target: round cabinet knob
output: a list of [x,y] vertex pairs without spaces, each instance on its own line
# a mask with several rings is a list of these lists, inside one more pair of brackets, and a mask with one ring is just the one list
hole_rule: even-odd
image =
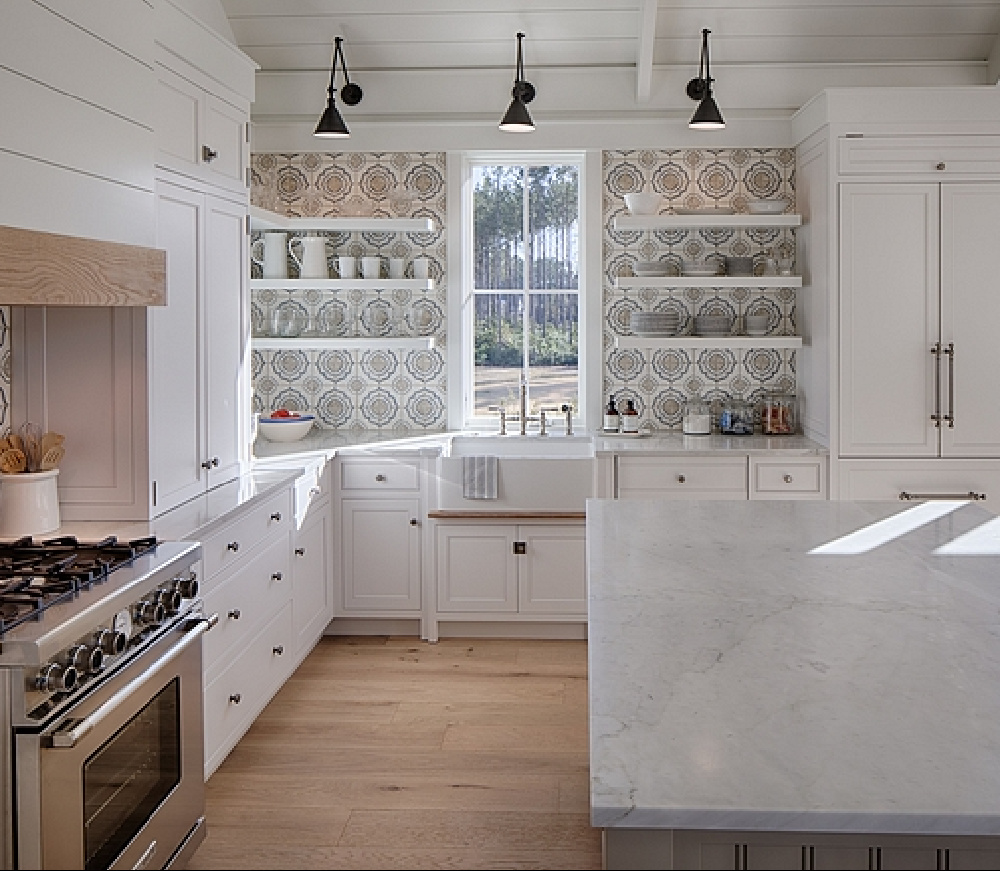
[[238,541],[233,541],[227,544],[227,550],[234,552],[238,551],[240,546]]
[[241,616],[241,612],[240,609],[235,608],[228,611],[228,617],[234,620],[239,620]]
[[210,162],[218,156],[218,152],[207,145],[202,145],[202,159],[206,162]]
[[271,579],[276,582],[279,582],[283,580],[283,574],[280,572],[275,572],[271,574]]
[[945,170],[946,166],[945,162],[938,162],[935,167],[936,170],[941,171]]
[[376,474],[375,478],[376,482],[385,482],[387,479],[385,475],[380,473]]
[[283,650],[284,650],[282,645],[277,645],[272,648],[273,654],[279,656],[283,655]]
[[270,519],[276,522],[280,522],[282,516],[281,513],[276,511],[270,515]]
[[409,525],[413,527],[419,526],[419,520],[414,517],[409,519]]
[[107,655],[116,655],[120,654],[125,650],[128,640],[127,636],[123,632],[107,629],[100,632],[97,636],[95,640],[96,645]]
[[76,669],[72,666],[63,666],[56,663],[50,663],[40,669],[35,682],[37,689],[44,691],[53,692],[71,691],[76,686],[78,677]]
[[234,693],[229,695],[229,700],[232,704],[239,705],[241,701],[241,694],[237,693]]
[[792,475],[786,473],[783,477],[783,481],[787,484],[788,484],[792,483],[793,479]]
[[305,548],[300,547],[296,547],[294,551],[295,555],[301,557],[305,555]]
[[677,479],[678,483],[682,484],[686,482],[686,476],[682,474],[677,476]]

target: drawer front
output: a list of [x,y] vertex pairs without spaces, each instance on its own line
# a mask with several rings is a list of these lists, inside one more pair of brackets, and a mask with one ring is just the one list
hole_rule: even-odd
[[939,460],[917,461],[898,460],[894,461],[843,461],[838,464],[837,478],[839,486],[838,499],[855,501],[880,500],[900,501],[903,492],[918,500],[928,499],[967,498],[970,492],[985,496],[985,500],[975,502],[994,514],[1000,514],[1000,461],[957,461]]
[[747,499],[747,457],[719,459],[709,458],[651,457],[619,457],[617,473],[617,498],[648,498],[653,497]]
[[203,668],[208,682],[227,665],[234,651],[273,614],[278,612],[291,597],[292,583],[290,570],[289,543],[287,536],[282,536],[260,552],[248,563],[235,569],[223,583],[204,596],[204,607],[206,614],[218,614],[219,622],[204,638],[203,653]]
[[859,175],[925,175],[940,179],[963,174],[970,175],[995,174],[1000,172],[1000,136],[981,135],[945,136],[919,137],[856,137],[840,139],[838,148],[839,170],[842,174]]
[[777,461],[752,459],[750,470],[750,499],[824,499],[827,495],[826,458]]
[[288,532],[292,527],[292,489],[285,489],[253,505],[237,519],[202,541],[206,584],[211,588],[214,575],[241,560],[270,536]]
[[292,649],[292,623],[291,602],[287,604],[251,638],[229,667],[205,686],[205,778],[214,772],[290,674],[293,662]]
[[419,466],[417,462],[405,460],[382,459],[378,460],[361,460],[341,459],[341,486],[342,490],[397,491],[415,491],[419,489]]

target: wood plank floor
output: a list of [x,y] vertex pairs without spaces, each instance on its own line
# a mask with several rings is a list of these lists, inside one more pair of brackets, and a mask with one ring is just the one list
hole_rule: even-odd
[[601,835],[589,825],[589,791],[586,641],[502,639],[444,639],[433,645],[411,637],[325,637],[297,670],[207,784],[208,835],[189,863],[189,869],[600,869]]

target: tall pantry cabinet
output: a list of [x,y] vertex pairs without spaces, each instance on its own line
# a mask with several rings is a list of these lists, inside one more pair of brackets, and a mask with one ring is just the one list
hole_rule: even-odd
[[808,223],[802,242],[806,276],[800,315],[817,347],[803,350],[800,375],[805,395],[813,400],[806,433],[831,446],[831,498],[848,499],[973,499],[1000,513],[1000,379],[996,379],[996,326],[1000,321],[1000,277],[995,266],[1000,243],[1000,122],[985,126],[962,119],[1000,117],[994,89],[951,89],[951,96],[884,94],[880,91],[827,92],[797,118],[806,127],[821,121],[798,145],[797,196]]
[[149,62],[156,75],[148,100],[153,103],[155,246],[167,251],[167,305],[162,307],[26,308],[15,326],[21,334],[14,346],[21,358],[14,361],[15,394],[25,397],[23,417],[66,435],[66,454],[59,477],[61,515],[66,520],[141,520],[155,517],[238,475],[247,450],[249,322],[247,309],[249,109],[253,97],[255,64],[234,46],[168,0],[155,5],[155,40]]

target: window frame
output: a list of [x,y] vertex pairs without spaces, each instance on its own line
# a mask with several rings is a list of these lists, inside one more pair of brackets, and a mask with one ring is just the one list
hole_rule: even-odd
[[[587,418],[588,373],[594,368],[587,350],[593,345],[590,326],[600,315],[600,293],[597,294],[597,315],[593,315],[589,299],[588,264],[592,243],[589,237],[587,218],[591,200],[588,168],[595,162],[588,151],[546,151],[465,152],[461,155],[459,184],[460,202],[456,203],[460,227],[454,238],[458,239],[457,289],[450,294],[454,303],[449,306],[449,347],[458,350],[458,364],[450,367],[449,390],[449,429],[497,430],[497,415],[475,415],[474,410],[474,321],[475,309],[473,239],[473,172],[475,167],[487,165],[530,166],[559,164],[577,166],[579,182],[579,252],[577,297],[579,326],[577,409],[573,421],[574,428],[583,427]],[[532,289],[524,288],[521,292],[528,294]]]

